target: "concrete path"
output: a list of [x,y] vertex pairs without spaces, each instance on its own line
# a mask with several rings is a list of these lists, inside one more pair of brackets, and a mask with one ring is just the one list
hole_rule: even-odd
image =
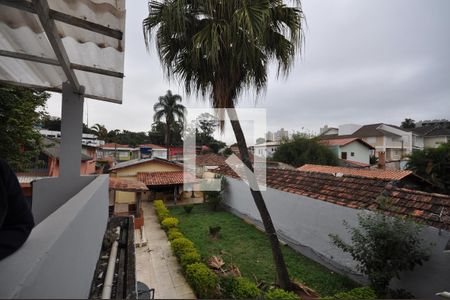
[[144,214],[144,219],[145,233],[148,245],[144,247],[136,248],[136,264],[137,280],[142,282],[151,288],[155,288],[155,299],[194,299],[196,298],[192,290],[186,281],[182,273],[181,268],[176,258],[173,254],[165,232],[161,229],[152,204],[148,202],[143,202],[142,207]]

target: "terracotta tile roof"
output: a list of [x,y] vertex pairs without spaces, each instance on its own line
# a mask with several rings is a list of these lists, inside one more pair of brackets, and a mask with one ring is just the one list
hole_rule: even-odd
[[344,146],[354,142],[358,142],[366,146],[371,149],[375,149],[375,148],[366,142],[359,138],[358,138],[352,137],[354,138],[340,138],[323,140],[319,141],[319,143],[327,146]]
[[[391,184],[392,180],[372,177],[347,176],[337,177],[332,174],[281,169],[267,169],[266,176],[266,183],[268,187],[290,193],[296,194],[331,203],[356,209],[383,210],[387,215],[409,216],[420,222],[450,231],[450,196],[446,195],[434,194],[396,187]],[[212,171],[223,175],[239,179],[230,167],[222,166]],[[380,200],[380,196],[388,197],[388,206]],[[443,212],[439,219],[441,211]]]
[[164,147],[156,144],[142,144],[139,146],[144,147],[148,147],[154,149],[160,149],[164,150],[168,149]]
[[[146,185],[151,186],[173,185],[177,185],[185,183],[192,183],[197,182],[197,179],[192,175],[188,173],[181,171],[173,171],[169,172],[143,172],[137,173],[137,179]],[[185,179],[186,176],[186,181]]]
[[318,165],[310,164],[306,164],[301,167],[297,168],[297,170],[307,172],[314,172],[332,174],[341,173],[345,175],[351,175],[364,177],[371,178],[375,178],[391,180],[400,180],[412,174],[412,171],[408,170],[391,170],[369,169],[361,169],[344,167],[330,166]]
[[122,178],[120,177],[110,177],[109,180],[109,189],[111,190],[115,190],[133,192],[143,192],[148,191],[148,189],[146,185],[140,181]]
[[344,167],[357,168],[369,168],[370,166],[371,165],[367,164],[350,160],[344,159],[340,159],[340,160]]
[[197,155],[196,158],[196,165],[199,166],[219,166],[225,164],[226,157],[217,154],[211,153],[207,153],[209,154]]

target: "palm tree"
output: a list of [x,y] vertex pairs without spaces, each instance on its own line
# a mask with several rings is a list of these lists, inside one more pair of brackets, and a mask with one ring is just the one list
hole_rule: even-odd
[[96,136],[97,134],[98,139],[106,141],[108,138],[108,131],[104,125],[100,125],[98,123],[91,127],[91,129]]
[[182,101],[181,96],[177,94],[173,94],[169,89],[165,95],[158,98],[158,102],[153,107],[155,112],[154,117],[154,122],[160,122],[165,118],[165,142],[167,150],[167,159],[169,159],[169,148],[171,144],[171,132],[175,126],[177,122],[184,122],[185,118],[184,113],[185,115],[186,108],[182,104],[176,103]]
[[[149,2],[149,16],[142,21],[147,49],[154,34],[158,54],[168,77],[176,79],[184,83],[187,94],[194,92],[210,98],[213,108],[218,109],[226,109],[238,144],[243,163],[252,171],[248,180],[252,183],[256,182],[253,166],[250,161],[245,138],[234,107],[241,93],[247,89],[254,89],[257,94],[265,89],[267,82],[267,69],[271,60],[275,59],[278,64],[278,74],[288,75],[297,51],[302,45],[302,13],[299,0],[293,2],[293,6],[284,5],[282,0],[255,0],[251,1],[235,0],[218,1],[214,0],[165,0]],[[291,284],[274,226],[260,190],[250,190],[259,212],[272,248],[279,286],[284,289],[291,289]]]

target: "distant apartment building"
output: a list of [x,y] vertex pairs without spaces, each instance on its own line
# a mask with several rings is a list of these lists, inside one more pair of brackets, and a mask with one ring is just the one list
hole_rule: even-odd
[[268,131],[266,134],[266,141],[271,142],[279,142],[284,139],[288,139],[289,138],[289,134],[288,131],[283,128],[281,128],[281,129],[275,132]]
[[377,157],[379,157],[381,153],[383,157],[387,162],[396,161],[400,161],[415,150],[423,149],[424,145],[424,140],[422,136],[410,130],[404,129],[397,126],[381,123],[380,123],[366,125],[348,124],[341,125],[337,128],[326,128],[319,137],[321,140],[334,139],[357,138],[361,139],[375,148],[373,154]]
[[274,139],[274,133],[270,131],[269,130],[266,134],[266,141],[274,141],[275,137]]

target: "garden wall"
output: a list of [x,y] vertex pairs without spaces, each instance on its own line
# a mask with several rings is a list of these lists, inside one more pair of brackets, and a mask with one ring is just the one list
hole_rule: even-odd
[[[361,211],[306,197],[269,188],[263,194],[267,205],[280,239],[288,244],[293,248],[312,259],[317,261],[333,270],[344,274],[362,283],[366,279],[355,271],[355,264],[350,255],[344,253],[330,242],[329,233],[339,234],[347,242],[350,237],[342,223],[345,219],[351,227],[357,225],[357,214]],[[450,232],[444,231],[439,235],[438,229],[426,226],[423,231],[423,238],[428,242],[434,243],[431,259],[422,266],[417,268],[412,272],[404,272],[401,282],[397,280],[393,281],[392,288],[404,288],[419,298],[434,298],[435,292],[450,291],[450,253],[443,253],[444,248],[450,237]],[[262,228],[262,223],[248,187],[243,181],[227,177],[228,185],[224,197],[224,204],[235,214]]]

